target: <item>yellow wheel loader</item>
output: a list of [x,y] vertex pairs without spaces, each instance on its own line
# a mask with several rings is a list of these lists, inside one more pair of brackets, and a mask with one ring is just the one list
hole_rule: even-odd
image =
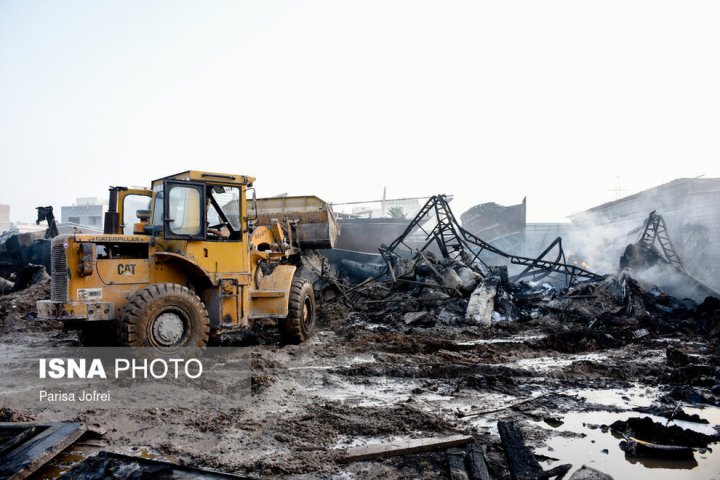
[[317,197],[283,197],[256,199],[253,186],[254,178],[241,175],[188,171],[153,181],[150,189],[110,188],[109,211],[105,214],[104,234],[63,235],[54,238],[51,247],[51,299],[37,302],[38,317],[63,322],[67,328],[79,328],[81,341],[87,345],[119,344],[134,347],[149,347],[166,352],[185,347],[203,347],[212,335],[249,326],[254,319],[277,319],[284,342],[301,343],[314,333],[316,302],[309,268],[303,263],[305,249],[332,248],[338,233],[331,207]]

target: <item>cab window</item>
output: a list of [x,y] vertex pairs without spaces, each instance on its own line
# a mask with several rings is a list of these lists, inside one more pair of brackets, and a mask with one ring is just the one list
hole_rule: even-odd
[[167,227],[172,234],[186,236],[195,236],[202,235],[203,222],[201,217],[202,191],[195,186],[173,185],[169,188],[166,217]]
[[163,221],[164,209],[164,191],[158,191],[155,196],[154,204],[152,221],[152,225],[162,227],[164,223]]
[[[209,195],[211,195],[234,231],[241,231],[240,203],[239,201],[240,195],[240,189],[236,187],[222,186],[214,186],[209,191]],[[208,222],[210,225],[222,222],[220,215],[214,207],[208,209]]]
[[123,233],[129,235],[134,233],[134,224],[140,221],[137,215],[137,210],[149,210],[150,206],[150,196],[131,194],[124,197],[123,202],[123,207],[122,211],[123,215],[122,222]]

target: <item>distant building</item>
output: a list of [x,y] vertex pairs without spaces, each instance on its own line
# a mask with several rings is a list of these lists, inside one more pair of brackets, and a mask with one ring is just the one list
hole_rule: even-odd
[[11,225],[10,218],[10,205],[0,204],[0,233],[10,229]]
[[71,234],[99,234],[103,233],[103,228],[85,226],[76,224],[59,223],[61,224],[57,224],[58,232],[60,235]]
[[619,259],[627,245],[636,241],[643,230],[645,221],[653,209],[664,217],[670,237],[680,257],[689,273],[716,291],[720,291],[720,239],[720,178],[682,178],[569,216],[572,226],[569,242],[586,256],[591,270],[601,272],[613,272],[617,270]]
[[[535,258],[559,237],[565,238],[569,234],[571,226],[570,222],[560,223],[526,223],[526,197],[522,202],[516,205],[504,206],[490,202],[477,205],[464,212],[461,216],[462,225],[465,229],[508,254],[518,255]],[[485,259],[492,263],[497,263],[498,259],[486,254]]]
[[421,207],[419,199],[412,198],[408,199],[390,199],[383,201],[379,201],[369,202],[365,205],[357,207],[353,207],[351,211],[352,216],[360,218],[405,218],[412,219],[417,213]]
[[104,213],[107,209],[106,201],[96,197],[81,197],[76,199],[76,204],[72,206],[61,206],[61,223],[67,223],[102,229]]
[[47,227],[46,225],[37,225],[34,223],[18,222],[13,225],[15,230],[20,233],[30,233],[37,234],[38,238],[42,238]]
[[528,257],[535,258],[550,245],[553,241],[559,237],[563,238],[563,248],[566,249],[567,245],[565,242],[570,233],[571,225],[568,221],[564,223],[527,223],[525,227],[525,231],[524,250],[523,255]]
[[476,205],[461,214],[460,218],[464,229],[505,252],[515,254],[520,254],[525,250],[526,208],[526,200],[525,197],[519,205],[503,206],[492,202]]
[[[646,220],[653,209],[664,217],[670,237],[687,271],[694,277],[716,291],[720,291],[720,194],[720,178],[681,178],[647,190],[570,215],[571,223],[525,223],[525,201],[518,205],[504,206],[493,203],[480,204],[461,214],[463,227],[488,242],[509,253],[535,258],[557,238],[561,237],[567,262],[601,274],[618,272],[620,259],[627,245],[636,242],[644,229]],[[495,258],[489,257],[487,261],[498,262]]]

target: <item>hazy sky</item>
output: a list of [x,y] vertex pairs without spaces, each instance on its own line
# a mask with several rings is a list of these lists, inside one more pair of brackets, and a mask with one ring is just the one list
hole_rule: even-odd
[[151,1],[0,1],[0,202],[12,205],[12,220],[34,221],[36,205],[70,205],[76,197],[105,196],[108,185],[148,185],[152,179],[189,169],[256,175],[258,195],[313,194],[334,202],[379,198],[385,185],[390,197],[454,194],[457,213],[476,203],[491,201],[513,205],[527,195],[529,221],[559,221],[566,215],[614,199],[617,181],[626,195],[680,177],[720,177],[720,2],[714,1],[470,1]]

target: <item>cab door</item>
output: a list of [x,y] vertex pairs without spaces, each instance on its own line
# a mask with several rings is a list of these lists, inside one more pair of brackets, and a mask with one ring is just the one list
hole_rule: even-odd
[[164,218],[162,219],[164,228],[164,238],[174,240],[201,240],[205,239],[207,227],[205,209],[205,188],[203,183],[174,180],[165,180],[164,185]]

